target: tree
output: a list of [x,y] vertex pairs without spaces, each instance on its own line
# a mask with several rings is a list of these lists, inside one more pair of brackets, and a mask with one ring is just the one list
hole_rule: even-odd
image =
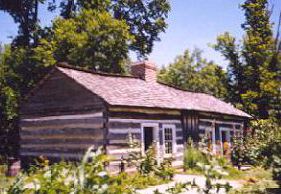
[[163,33],[167,27],[166,19],[170,10],[170,5],[168,0],[104,0],[92,0],[88,1],[80,0],[65,0],[60,3],[61,15],[66,19],[73,18],[78,11],[82,8],[90,9],[95,10],[105,10],[110,13],[111,13],[114,18],[120,20],[124,20],[129,27],[130,34],[135,37],[135,41],[130,45],[130,50],[137,52],[139,57],[144,57],[151,52],[155,41],[160,41],[159,35],[162,31]]
[[10,48],[6,47],[1,49],[0,54],[0,131],[3,130],[10,128],[10,121],[16,116],[15,111],[17,107],[15,102],[17,96],[15,92],[8,84],[8,77],[9,72],[8,68],[5,63],[6,59],[9,55],[10,54],[9,49]]
[[34,58],[36,62],[45,66],[50,66],[64,61],[76,66],[85,67],[96,70],[107,72],[122,73],[124,70],[123,62],[127,59],[128,47],[130,43],[134,40],[128,31],[128,27],[125,22],[114,19],[110,14],[104,11],[97,11],[89,9],[82,9],[78,15],[67,20],[59,18],[55,20],[49,35],[39,41],[39,45],[34,50]]
[[226,33],[217,37],[217,44],[213,47],[217,50],[221,52],[223,56],[229,60],[229,64],[227,68],[227,86],[228,100],[235,102],[236,105],[241,105],[242,103],[241,95],[240,94],[245,92],[245,81],[246,81],[245,77],[243,73],[244,71],[244,67],[241,61],[240,60],[240,55],[239,51],[240,45],[236,44],[236,39],[226,32]]
[[[8,68],[6,61],[10,54],[10,49],[8,46],[2,47],[0,44],[0,138],[0,151],[0,155],[10,155],[14,152],[16,152],[15,147],[9,145],[14,144],[12,143],[17,140],[14,135],[16,131],[16,123],[15,121],[17,117],[17,111],[18,107],[17,103],[18,97],[17,92],[10,86],[9,85],[9,77],[11,76],[11,72]],[[11,141],[12,138],[7,138],[11,136],[15,137],[13,139],[14,141]],[[3,138],[3,137],[8,137],[4,139]],[[2,152],[4,151],[5,153]]]
[[191,54],[189,50],[185,50],[184,54],[177,57],[174,62],[167,67],[163,67],[158,75],[160,80],[168,84],[196,92],[201,92],[208,93],[217,97],[222,98],[226,98],[227,95],[226,90],[226,75],[222,68],[215,64],[211,61],[207,61],[206,59],[202,58],[202,52],[196,48]]
[[[18,116],[17,107],[19,102],[48,70],[50,66],[62,61],[66,61],[73,65],[106,72],[123,73],[127,69],[124,65],[128,59],[128,54],[129,50],[137,52],[139,56],[144,56],[150,53],[154,42],[159,40],[159,33],[163,32],[167,26],[165,20],[170,9],[170,6],[167,0],[150,0],[146,1],[140,0],[129,1],[125,0],[94,0],[88,1],[76,0],[65,0],[61,1],[49,0],[0,0],[0,11],[4,11],[10,14],[14,20],[19,25],[18,34],[14,39],[10,48],[5,50],[1,55],[0,100],[1,128],[10,129],[15,129]],[[47,2],[49,11],[55,10],[59,4],[62,17],[55,19],[51,28],[43,28],[40,24],[38,17],[38,11],[39,4],[46,4]]]
[[[276,109],[281,103],[275,100],[280,92],[281,84],[280,79],[278,79],[278,68],[280,72],[280,60],[279,62],[280,47],[274,39],[272,28],[272,24],[270,21],[270,13],[268,9],[268,0],[247,0],[241,6],[245,13],[246,22],[242,24],[242,29],[246,32],[240,44],[237,44],[236,39],[228,33],[221,35],[217,38],[217,42],[214,48],[218,51],[229,61],[228,76],[229,90],[232,97],[232,102],[238,105],[240,104],[246,111],[261,118],[268,118]],[[280,104],[276,106],[276,102]]]
[[19,24],[18,36],[13,40],[13,45],[20,46],[31,46],[32,44],[36,44],[37,40],[37,36],[36,33],[38,29],[38,9],[39,3],[44,3],[45,0],[0,0],[0,10],[4,11],[10,14],[14,20],[15,23]]

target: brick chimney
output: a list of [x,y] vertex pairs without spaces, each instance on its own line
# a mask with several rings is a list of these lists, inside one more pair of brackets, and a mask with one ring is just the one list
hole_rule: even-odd
[[131,66],[131,74],[136,77],[140,78],[148,82],[156,82],[157,80],[157,69],[154,63],[149,61],[143,61],[135,63]]

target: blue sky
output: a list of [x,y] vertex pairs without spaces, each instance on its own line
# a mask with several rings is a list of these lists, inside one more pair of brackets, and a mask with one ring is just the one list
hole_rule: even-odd
[[[182,54],[185,49],[193,49],[196,47],[202,49],[204,52],[203,56],[210,60],[212,60],[224,67],[228,64],[218,53],[207,45],[215,42],[217,36],[223,32],[227,31],[237,37],[241,37],[244,34],[240,27],[244,20],[244,16],[242,10],[238,7],[244,0],[170,0],[172,9],[169,15],[168,22],[168,30],[160,35],[161,39],[161,42],[156,42],[152,53],[150,54],[149,59],[157,63],[158,66],[166,65],[172,62],[176,56]],[[4,43],[8,43],[12,40],[9,37],[17,35],[17,27],[13,22],[12,18],[7,13],[0,12],[0,42]],[[45,7],[41,7],[40,14],[40,19],[43,25],[49,25],[53,17],[53,16],[46,11]],[[277,22],[278,16],[281,9],[281,0],[269,0],[270,4],[274,4],[274,12],[272,16],[273,21]],[[135,59],[133,54],[130,56]]]

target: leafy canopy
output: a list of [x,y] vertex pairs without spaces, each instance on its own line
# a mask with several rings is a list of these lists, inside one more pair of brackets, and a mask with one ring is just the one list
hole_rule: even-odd
[[50,66],[55,64],[58,62],[68,62],[71,64],[82,67],[86,67],[100,71],[120,73],[124,71],[122,65],[125,59],[127,59],[128,45],[134,40],[128,31],[128,27],[125,22],[114,19],[109,13],[104,11],[100,12],[89,9],[82,9],[77,16],[66,20],[58,17],[54,22],[50,34],[44,38],[40,39],[39,44],[34,50],[34,57],[37,61],[45,66]]
[[[120,20],[124,20],[129,27],[130,34],[135,37],[135,41],[131,44],[129,48],[133,51],[137,53],[139,57],[144,57],[152,52],[152,49],[155,41],[160,41],[159,35],[162,31],[163,33],[167,27],[166,19],[170,10],[170,5],[168,0],[105,0],[92,0],[88,1],[80,0],[65,0],[60,2],[61,14],[64,18],[70,18],[74,16],[76,12],[83,8],[95,10],[105,10],[109,12],[116,19]],[[54,0],[53,6],[57,4]]]
[[280,77],[280,43],[278,39],[279,37],[274,38],[272,30],[273,25],[270,21],[270,12],[268,9],[268,0],[247,0],[241,6],[245,13],[245,17],[246,21],[242,24],[242,28],[245,32],[243,39],[238,43],[236,39],[227,32],[217,37],[217,42],[214,46],[215,50],[219,51],[229,62],[228,71],[228,79],[230,99],[231,99],[233,103],[242,107],[248,112],[261,118],[267,118],[270,116],[280,117],[280,110],[281,106],[280,95],[281,82]]
[[222,68],[215,64],[211,61],[208,61],[202,57],[202,51],[196,49],[190,53],[190,51],[186,50],[183,55],[178,56],[173,63],[172,63],[167,67],[163,67],[158,75],[160,80],[168,84],[179,87],[183,89],[190,90],[196,92],[201,92],[208,93],[220,98],[225,98],[227,93],[225,85],[225,73]]

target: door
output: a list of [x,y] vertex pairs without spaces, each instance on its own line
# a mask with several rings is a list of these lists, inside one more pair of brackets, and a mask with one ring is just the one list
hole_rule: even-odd
[[159,145],[159,124],[157,123],[144,123],[141,125],[142,131],[142,154],[145,154],[145,152],[148,148],[152,146],[152,145],[155,146],[156,153],[157,163],[160,164]]
[[224,155],[228,155],[230,150],[230,131],[226,130],[221,130],[221,137],[222,153]]
[[153,143],[153,127],[145,127],[143,128],[144,134],[144,151],[148,151],[146,150],[150,148],[148,147],[151,147]]

